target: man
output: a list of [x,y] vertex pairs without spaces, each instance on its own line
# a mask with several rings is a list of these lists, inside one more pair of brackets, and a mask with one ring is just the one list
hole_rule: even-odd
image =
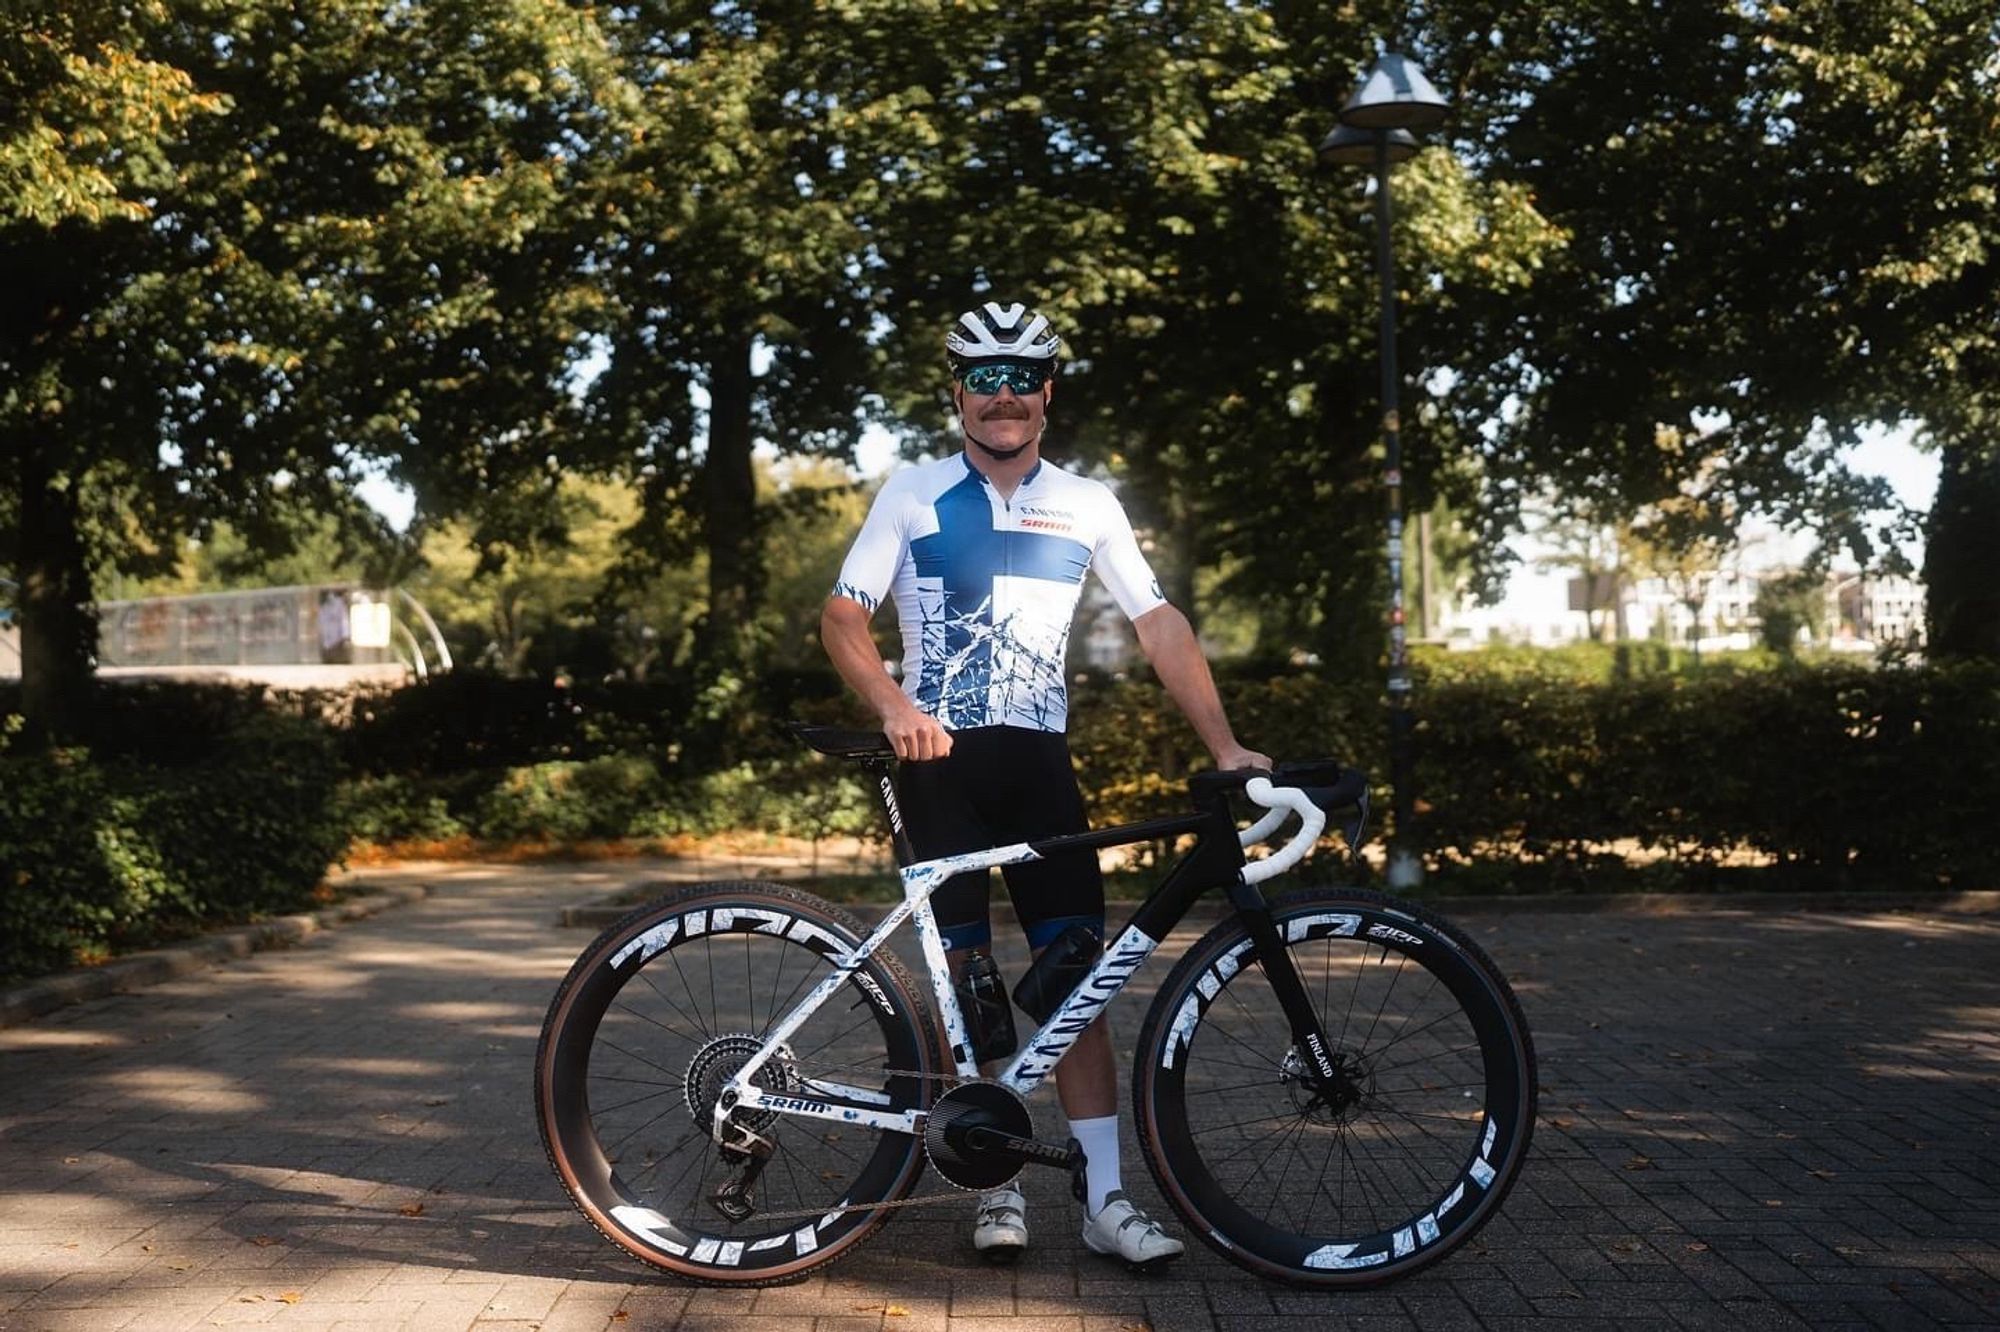
[[[1189,622],[1162,595],[1119,503],[1106,486],[1046,464],[1039,455],[1060,344],[1045,318],[1023,306],[990,302],[961,316],[946,340],[964,452],[891,475],[877,497],[822,614],[823,643],[842,676],[873,708],[901,760],[901,806],[915,851],[924,859],[1083,830],[1088,826],[1065,741],[1067,636],[1085,572],[1094,566],[1127,617],[1157,675],[1221,768],[1270,767],[1269,759],[1237,743]],[[1134,1206],[1121,1189],[1115,1067],[1106,1024],[1100,1016],[1056,1069],[1060,1101],[1087,1159],[1085,1244],[1093,1250],[1147,1268],[1180,1256],[1184,1247]],[[1005,868],[1004,878],[1034,953],[1075,924],[1104,935],[1103,887],[1094,855],[1082,853]],[[955,976],[971,951],[989,946],[987,872],[950,880],[931,898]],[[1024,1197],[1010,1186],[984,1194],[974,1233],[975,1247],[994,1261],[1015,1259],[1027,1244]],[[884,595],[893,595],[905,648],[901,688],[884,671],[867,624]]]

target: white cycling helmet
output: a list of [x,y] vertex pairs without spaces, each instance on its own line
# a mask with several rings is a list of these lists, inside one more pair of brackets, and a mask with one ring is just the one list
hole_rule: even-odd
[[1048,361],[1052,372],[1062,343],[1045,317],[1021,304],[1003,305],[997,302],[990,302],[962,314],[946,338],[947,360],[955,376],[967,366],[995,360]]

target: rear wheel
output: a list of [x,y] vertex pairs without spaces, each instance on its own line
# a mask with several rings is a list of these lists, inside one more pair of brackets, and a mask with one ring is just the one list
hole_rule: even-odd
[[1141,1031],[1134,1090],[1139,1140],[1164,1195],[1197,1234],[1237,1264],[1272,1279],[1319,1287],[1359,1287],[1397,1279],[1432,1263],[1471,1236],[1496,1210],[1520,1168],[1532,1131],[1537,1095],[1534,1055],[1525,1021],[1506,981],[1476,945],[1438,917],[1393,898],[1347,890],[1307,890],[1272,904],[1278,933],[1315,1007],[1346,1089],[1335,1097],[1318,1095],[1248,934],[1237,920],[1225,921],[1194,944],[1163,985]]
[[[536,1105],[549,1161],[577,1206],[606,1236],[638,1258],[686,1279],[709,1284],[760,1285],[792,1278],[843,1256],[888,1218],[885,1204],[909,1194],[925,1160],[919,1136],[760,1109],[734,1121],[772,1145],[761,1161],[714,1135],[713,1111],[728,1080],[759,1050],[772,1027],[829,975],[866,932],[852,917],[810,894],[770,883],[701,884],[631,914],[604,932],[579,958],[552,1001],[536,1056]],[[769,1092],[892,1112],[926,1108],[936,1067],[931,1022],[906,971],[884,950],[873,956],[815,1011],[753,1078]]]

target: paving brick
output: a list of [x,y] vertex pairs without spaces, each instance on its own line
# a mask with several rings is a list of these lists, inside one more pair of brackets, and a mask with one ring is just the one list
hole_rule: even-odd
[[[1199,1244],[1163,1276],[1142,1280],[1082,1249],[1064,1181],[1047,1171],[1025,1177],[1036,1244],[1016,1269],[986,1269],[970,1253],[970,1201],[907,1213],[837,1267],[791,1287],[712,1291],[676,1285],[605,1244],[565,1204],[544,1163],[523,1082],[544,1007],[586,934],[550,926],[556,907],[648,869],[628,865],[453,870],[420,905],[1,1030],[0,1332],[212,1327],[512,1332],[881,1327],[892,1332],[1123,1332],[1130,1329],[1460,1329],[1978,1328],[2000,1326],[2000,1048],[1990,1015],[2000,1008],[2000,920],[1737,912],[1640,918],[1526,913],[1476,917],[1475,936],[1517,979],[1540,1046],[1545,1091],[1533,1157],[1501,1215],[1471,1243],[1409,1281],[1381,1290],[1324,1294],[1264,1284]],[[1171,1223],[1126,1123],[1126,1184],[1140,1204]],[[1139,1001],[1198,931],[1182,929],[1131,991]],[[1047,1095],[1034,1104],[1042,1130],[1057,1132],[1061,1118]]]

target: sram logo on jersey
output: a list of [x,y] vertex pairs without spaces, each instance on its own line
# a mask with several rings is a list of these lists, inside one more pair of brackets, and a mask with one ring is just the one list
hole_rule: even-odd
[[1063,532],[1070,532],[1074,526],[1074,515],[1067,510],[1043,506],[1024,505],[1019,508],[1018,525],[1024,529]]

